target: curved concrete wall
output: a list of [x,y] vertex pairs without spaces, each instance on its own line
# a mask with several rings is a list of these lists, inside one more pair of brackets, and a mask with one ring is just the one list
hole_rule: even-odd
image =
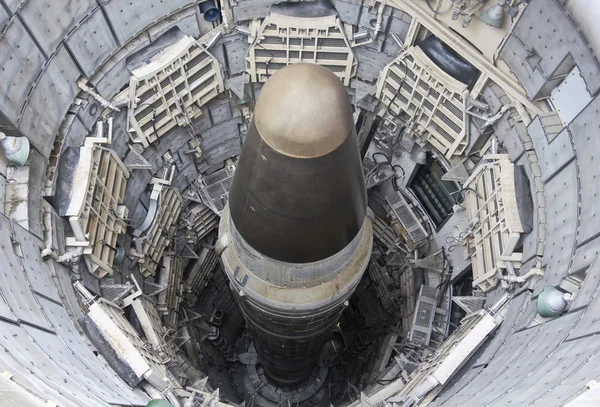
[[[57,135],[73,145],[90,131],[100,113],[90,114],[91,101],[73,102],[79,96],[76,80],[85,75],[103,97],[110,98],[129,81],[124,59],[176,23],[187,33],[196,36],[199,30],[193,1],[149,1],[101,0],[58,1],[42,0],[3,0],[0,4],[0,105],[2,127],[19,129],[34,145],[30,165],[36,169],[30,179],[32,234],[0,216],[0,319],[1,369],[12,374],[12,380],[42,399],[69,405],[85,400],[87,405],[143,403],[143,399],[126,387],[98,357],[69,320],[80,312],[65,269],[39,259],[42,234],[40,208],[45,169]],[[512,160],[525,166],[532,182],[532,191],[540,211],[535,221],[540,227],[524,241],[528,249],[525,270],[540,255],[547,273],[532,292],[526,291],[512,299],[506,319],[492,340],[469,362],[433,405],[440,406],[469,405],[561,405],[584,390],[586,383],[597,378],[600,325],[600,263],[596,261],[600,251],[600,210],[596,202],[600,186],[600,145],[598,141],[600,99],[595,98],[560,134],[549,136],[538,117],[526,126],[504,121],[503,133],[496,129]],[[543,86],[555,67],[571,51],[591,94],[600,90],[600,68],[576,28],[575,21],[596,51],[600,35],[593,23],[599,9],[592,0],[531,2],[528,17],[522,19],[500,55],[532,98]],[[565,276],[586,270],[587,275],[570,311],[559,318],[534,326],[536,296],[546,284],[558,284]],[[367,80],[374,79],[383,65],[374,49],[357,50],[359,76]],[[227,126],[238,126],[233,113],[218,103],[210,107],[215,121],[202,122],[205,130],[223,134]],[[270,1],[240,0],[234,16],[238,21],[265,14]],[[355,12],[356,4],[338,2],[338,9],[346,21],[371,17]],[[128,194],[131,207],[137,204],[150,175],[143,175]],[[522,64],[525,55],[534,48],[544,62],[534,69]],[[243,70],[241,47],[230,47],[238,62],[230,64],[229,70]],[[537,24],[540,12],[533,9],[541,3],[551,24]],[[156,147],[149,158],[158,165],[165,146]],[[194,173],[180,178],[180,188],[184,189]],[[408,25],[399,23],[393,31],[401,32]],[[126,137],[122,137],[120,149],[124,155]],[[571,20],[563,10],[561,4],[572,12]],[[172,141],[185,137],[174,133]],[[72,384],[66,392],[65,381]]]
[[[131,390],[97,354],[80,329],[72,321],[83,316],[72,287],[68,270],[53,262],[43,262],[39,257],[44,242],[0,214],[0,348],[0,368],[4,373],[3,380],[10,380],[3,389],[16,385],[11,395],[13,404],[19,406],[52,405],[69,406],[76,405],[105,406],[109,404],[126,405],[143,405],[148,399]],[[4,403],[8,394],[3,391],[1,395]]]
[[562,0],[566,9],[571,15],[572,19],[580,30],[597,55],[600,50],[600,26],[597,24],[600,19],[600,5],[597,1],[591,0]]

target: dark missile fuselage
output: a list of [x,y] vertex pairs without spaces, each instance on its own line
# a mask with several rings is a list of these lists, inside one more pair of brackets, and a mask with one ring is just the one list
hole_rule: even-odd
[[288,387],[299,385],[310,375],[323,346],[366,267],[371,248],[372,235],[370,222],[366,217],[366,190],[349,95],[340,80],[331,72],[317,65],[301,63],[289,66],[275,73],[263,87],[254,112],[254,116],[242,149],[230,191],[228,208],[223,216],[220,234],[227,233],[232,242],[222,258],[239,306],[267,377],[277,385]]

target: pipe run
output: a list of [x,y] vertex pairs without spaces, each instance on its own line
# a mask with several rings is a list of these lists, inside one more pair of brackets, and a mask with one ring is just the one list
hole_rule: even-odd
[[103,108],[108,108],[119,113],[120,109],[104,98],[87,85],[85,78],[80,78],[77,82],[79,89],[87,93],[100,103]]

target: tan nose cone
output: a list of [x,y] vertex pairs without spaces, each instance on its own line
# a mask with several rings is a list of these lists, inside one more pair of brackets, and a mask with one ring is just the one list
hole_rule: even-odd
[[345,141],[353,127],[352,109],[347,91],[341,82],[332,72],[316,64],[298,63],[277,72],[268,80],[262,90],[255,110],[254,117],[257,129],[265,142],[275,150],[290,157],[307,158],[322,156],[336,149]]
[[231,217],[241,236],[255,249],[264,255],[277,260],[294,263],[307,263],[321,260],[338,252],[356,236],[364,221],[366,210],[366,191],[349,95],[340,80],[329,70],[314,64],[300,63],[283,68],[268,80],[260,93],[253,120],[244,143],[229,195]]

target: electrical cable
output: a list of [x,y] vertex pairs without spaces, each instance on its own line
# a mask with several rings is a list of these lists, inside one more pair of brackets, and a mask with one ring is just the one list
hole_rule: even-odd
[[386,113],[392,114],[391,115],[396,118],[399,118],[397,114],[390,110],[390,106],[392,105],[400,93],[404,82],[405,82],[407,75],[407,69],[406,65],[403,61],[401,64],[403,71],[404,77],[400,79],[399,87],[398,88],[390,102],[387,106],[386,111]]
[[406,174],[406,173],[403,167],[397,164],[391,166],[394,170],[395,174],[397,173],[395,171],[396,167],[400,168],[402,175],[398,177],[399,176],[395,176],[394,178],[393,185],[395,190],[398,191],[400,190],[400,186],[398,184],[398,180],[401,180],[405,178]]
[[265,74],[267,79],[269,79],[268,65],[272,62],[275,57],[271,50],[268,49],[261,45],[261,44],[258,43],[255,45],[266,51],[270,54],[271,58],[267,61],[265,63]]
[[151,121],[154,134],[156,138],[156,140],[155,141],[157,145],[160,145],[160,137],[157,131],[155,122],[156,120],[156,106],[154,106],[154,103],[151,103],[145,102],[135,106],[135,108],[136,108],[144,106],[151,106],[153,110],[152,118]]
[[447,236],[445,240],[448,245],[447,249],[448,252],[453,252],[457,247],[465,245],[464,244],[464,239],[468,236],[468,232],[462,232],[457,236],[459,237],[451,236]]
[[[381,152],[375,152],[372,154],[372,158],[375,163],[380,164],[390,164],[391,167],[391,162],[389,158],[385,153]],[[377,155],[381,155],[384,156],[385,160],[380,162],[375,159],[376,154]]]
[[[452,278],[452,268],[448,259],[446,255],[445,249],[446,248],[442,247],[443,264],[442,273],[442,281],[436,288],[442,287],[440,297],[437,304],[438,308],[440,307],[444,296],[444,294],[447,290]],[[445,282],[443,278],[444,272],[446,272],[447,276]]]

